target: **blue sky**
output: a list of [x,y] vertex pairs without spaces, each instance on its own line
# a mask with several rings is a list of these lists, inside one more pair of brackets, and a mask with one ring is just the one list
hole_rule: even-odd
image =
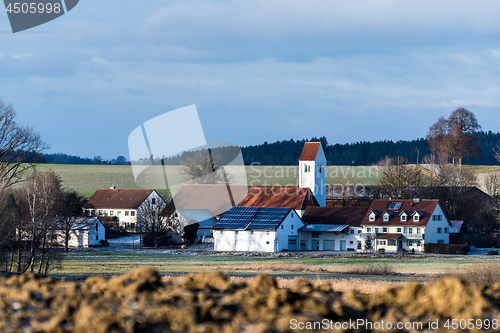
[[14,105],[20,122],[34,127],[51,146],[50,152],[60,152],[90,157],[98,155],[109,158],[128,154],[127,139],[131,131],[142,123],[165,112],[196,103],[207,141],[230,141],[242,146],[292,138],[298,139],[325,135],[331,143],[382,140],[412,139],[425,136],[429,127],[441,115],[446,116],[459,107],[465,107],[474,112],[484,130],[500,131],[500,1],[315,1],[266,0],[238,1],[157,1],[82,0],[71,12],[49,23],[21,33],[11,34],[6,13],[0,13],[0,97]]

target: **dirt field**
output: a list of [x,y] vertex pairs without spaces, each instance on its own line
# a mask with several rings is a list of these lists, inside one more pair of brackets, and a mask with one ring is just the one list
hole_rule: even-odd
[[431,332],[459,332],[498,331],[498,320],[500,316],[500,283],[486,288],[465,284],[458,279],[450,278],[439,280],[429,285],[412,283],[370,294],[364,294],[354,291],[340,292],[333,290],[328,283],[312,284],[306,279],[298,279],[289,287],[279,288],[275,279],[264,274],[244,282],[232,282],[220,273],[203,273],[178,277],[162,277],[153,269],[143,268],[123,275],[109,278],[103,277],[91,277],[83,281],[43,278],[27,275],[0,278],[0,332],[7,332],[292,332],[318,331],[349,332]]

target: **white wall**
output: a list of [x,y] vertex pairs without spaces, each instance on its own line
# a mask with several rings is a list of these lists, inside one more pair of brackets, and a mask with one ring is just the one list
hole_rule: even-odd
[[[324,246],[326,241],[334,241],[334,251],[340,251],[341,241],[345,241],[346,246],[346,250],[349,248],[354,249],[356,252],[359,238],[358,233],[358,228],[350,227],[347,234],[345,233],[323,232],[319,232],[319,238],[312,238],[313,233],[308,231],[300,231],[300,241],[306,241],[306,250],[319,251],[325,250]],[[318,241],[319,249],[314,248],[317,240]]]
[[[303,188],[305,187],[310,188],[314,195],[320,206],[326,206],[326,190],[327,168],[327,163],[322,146],[320,146],[315,161],[299,161],[299,187]],[[306,173],[306,166],[308,166],[310,171]]]
[[[438,243],[439,240],[443,240],[443,244],[449,244],[449,230],[450,227],[449,222],[440,204],[438,204],[435,210],[432,215],[442,215],[442,221],[433,221],[432,216],[431,216],[429,221],[425,229],[425,243]],[[441,233],[438,235],[437,228],[441,228]],[[444,233],[446,227],[448,232]]]
[[[304,224],[294,210],[291,210],[284,220],[276,230],[235,230],[227,229],[223,230],[217,229],[213,229],[214,245],[214,251],[245,251],[280,252],[284,250],[288,250],[288,236],[298,236],[298,231]],[[297,238],[297,248],[298,246],[298,237]]]

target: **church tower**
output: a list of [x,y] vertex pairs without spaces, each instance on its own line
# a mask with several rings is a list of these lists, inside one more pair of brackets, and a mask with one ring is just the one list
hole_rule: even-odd
[[327,163],[325,155],[322,147],[321,142],[306,142],[299,160],[299,187],[304,188],[310,188],[314,195],[320,206],[326,206],[326,191],[327,169],[326,170]]

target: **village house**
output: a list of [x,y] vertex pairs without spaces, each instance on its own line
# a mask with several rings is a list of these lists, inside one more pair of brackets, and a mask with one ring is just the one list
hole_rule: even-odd
[[[71,247],[89,247],[102,245],[101,241],[105,241],[105,228],[99,218],[95,217],[78,217],[72,224],[70,228],[68,245]],[[51,230],[51,242],[60,245],[64,245],[65,241],[65,234],[64,225],[61,220],[57,220]]]
[[362,246],[362,241],[361,236],[362,230],[361,223],[369,207],[308,207],[302,217],[305,226],[299,229],[299,249],[302,251],[312,250],[313,251],[352,251],[361,250]]
[[363,249],[372,249],[377,250],[382,249],[393,252],[402,251],[424,251],[424,243],[432,243],[449,244],[449,231],[452,226],[439,201],[440,200],[425,200],[415,199],[413,200],[374,200],[370,207],[361,224],[363,231],[361,235]]
[[135,231],[137,220],[137,213],[140,207],[149,203],[153,205],[158,204],[161,200],[165,204],[162,197],[154,190],[138,189],[118,189],[112,187],[108,189],[98,189],[89,199],[83,207],[84,215],[89,216],[95,216],[104,217],[121,227],[125,228],[130,231]]
[[225,213],[213,227],[214,246],[214,250],[219,251],[253,251],[270,252],[293,251],[298,250],[298,230],[304,225],[300,218],[294,209],[290,208],[260,207],[232,207]]

